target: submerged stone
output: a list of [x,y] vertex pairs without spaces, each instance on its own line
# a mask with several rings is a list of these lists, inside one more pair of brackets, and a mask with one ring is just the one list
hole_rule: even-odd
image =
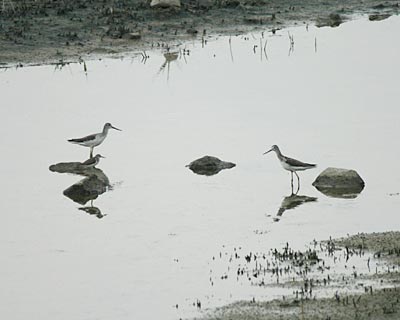
[[359,193],[364,189],[365,184],[363,180],[358,173],[354,170],[335,168],[330,167],[324,170],[316,179],[313,183],[313,186],[326,195],[333,197],[346,198],[353,198],[357,197]]
[[195,160],[188,165],[187,166],[191,170],[196,173],[202,175],[208,175],[208,176],[216,174],[222,170],[232,168],[236,166],[236,164],[230,162],[226,162],[212,156],[205,156],[196,160]]

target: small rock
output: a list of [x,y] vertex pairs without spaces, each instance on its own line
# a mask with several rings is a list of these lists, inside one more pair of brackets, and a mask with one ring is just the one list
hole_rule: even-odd
[[181,7],[181,3],[180,0],[152,0],[150,4],[150,7],[155,8],[179,8]]
[[205,156],[196,160],[195,160],[188,165],[187,166],[191,170],[196,173],[202,175],[206,175],[208,176],[216,174],[222,170],[232,168],[236,166],[236,164],[229,162],[222,161],[219,159],[215,157],[209,156]]
[[372,14],[370,15],[369,16],[369,20],[372,21],[379,21],[384,20],[390,17],[392,15],[388,14]]
[[330,167],[324,170],[316,179],[313,183],[313,186],[323,193],[329,196],[335,197],[346,198],[354,198],[364,189],[365,183],[356,171],[347,169],[333,168]]

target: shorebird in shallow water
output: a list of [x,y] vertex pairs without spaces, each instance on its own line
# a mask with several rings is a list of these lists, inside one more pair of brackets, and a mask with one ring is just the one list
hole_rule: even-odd
[[72,143],[82,145],[80,146],[90,147],[90,158],[94,157],[93,156],[93,150],[94,148],[102,143],[106,137],[109,129],[114,129],[119,131],[123,131],[113,126],[109,123],[106,123],[103,128],[102,132],[96,134],[92,134],[81,138],[73,139],[69,139],[68,141]]
[[95,167],[99,162],[101,157],[102,158],[106,158],[102,156],[103,155],[98,154],[94,157],[92,157],[82,163],[83,166],[88,167]]
[[291,179],[292,193],[293,191],[293,173],[295,174],[298,180],[298,185],[297,192],[299,191],[300,187],[300,180],[298,175],[296,171],[302,171],[316,167],[316,164],[305,163],[298,160],[287,157],[282,154],[278,146],[277,145],[273,145],[270,150],[267,151],[263,154],[266,154],[272,151],[274,151],[276,154],[283,168],[291,172]]

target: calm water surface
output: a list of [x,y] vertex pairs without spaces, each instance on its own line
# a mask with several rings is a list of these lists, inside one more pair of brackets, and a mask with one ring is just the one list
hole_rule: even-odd
[[[294,50],[289,51],[288,30],[282,30],[274,36],[270,33],[220,38],[203,46],[197,41],[185,45],[191,51],[166,64],[161,52],[151,52],[145,64],[138,57],[87,62],[88,74],[84,74],[82,65],[71,65],[55,71],[53,66],[34,67],[0,71],[2,167],[0,245],[0,318],[5,319],[177,319],[197,314],[193,303],[199,299],[205,308],[252,297],[271,298],[282,293],[231,283],[210,285],[213,256],[242,246],[243,250],[264,250],[289,243],[300,250],[311,241],[361,232],[400,230],[400,175],[398,170],[400,126],[399,92],[400,17],[393,17],[381,22],[370,22],[364,19],[347,23],[335,29],[300,26],[289,30],[294,37]],[[112,131],[97,151],[106,156],[99,165],[113,184],[113,190],[100,196],[93,202],[106,216],[101,220],[78,210],[80,205],[63,196],[61,192],[81,178],[49,172],[49,165],[64,161],[85,161],[89,149],[70,144],[65,140],[100,131],[105,122],[110,122],[124,131]],[[311,184],[317,175],[328,166],[356,169],[367,183],[365,189],[357,198],[349,200],[330,198],[318,192]],[[304,161],[317,163],[319,168],[300,173],[302,185],[299,194],[318,199],[285,212],[278,223],[273,221],[284,197],[290,195],[290,174],[282,169],[274,154],[262,155],[273,144],[279,144],[283,153]],[[237,163],[237,167],[209,177],[195,175],[184,166],[202,155],[211,155]],[[266,56],[261,49],[267,39]]]

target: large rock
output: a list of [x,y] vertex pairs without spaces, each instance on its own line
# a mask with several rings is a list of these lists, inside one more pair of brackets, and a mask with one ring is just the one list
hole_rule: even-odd
[[180,8],[181,6],[181,4],[180,0],[152,0],[150,4],[151,7],[156,8],[166,8],[164,9],[171,8]]
[[236,164],[229,162],[222,161],[219,159],[215,157],[211,156],[205,156],[203,157],[198,159],[190,163],[187,167],[194,172],[201,175],[208,175],[208,176],[216,174],[222,170],[232,168],[236,166]]
[[104,173],[103,171],[97,168],[84,166],[79,162],[66,162],[62,163],[58,163],[50,166],[49,170],[53,172],[74,174],[86,177],[85,178],[69,187],[63,192],[64,195],[74,201],[80,204],[85,205],[88,201],[96,199],[98,196],[107,191],[107,190],[110,185],[108,177]]
[[313,183],[313,186],[323,193],[329,196],[335,197],[346,198],[355,198],[364,188],[365,184],[359,174],[354,170],[335,168],[330,167],[324,170],[316,179]]

